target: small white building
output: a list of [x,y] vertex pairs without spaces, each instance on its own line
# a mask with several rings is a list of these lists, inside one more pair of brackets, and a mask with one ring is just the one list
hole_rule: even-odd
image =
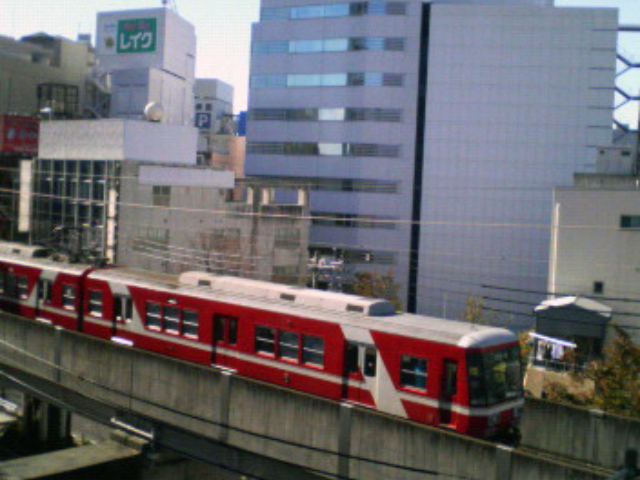
[[[612,150],[608,148],[601,149],[597,170],[610,173],[576,174],[573,186],[554,188],[554,195],[548,290],[552,298],[569,295],[586,297],[613,309],[606,333],[605,345],[615,337],[614,324],[623,328],[640,344],[640,179],[636,165],[635,148],[617,148],[619,155],[612,155]],[[586,330],[585,324],[574,320],[572,328],[577,332]],[[631,155],[623,154],[630,150]]]

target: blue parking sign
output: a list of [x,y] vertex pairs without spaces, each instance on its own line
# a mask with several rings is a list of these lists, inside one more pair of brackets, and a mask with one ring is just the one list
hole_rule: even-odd
[[197,114],[196,112],[196,127],[200,129],[211,129],[212,125],[212,117],[211,113],[202,113],[198,112]]

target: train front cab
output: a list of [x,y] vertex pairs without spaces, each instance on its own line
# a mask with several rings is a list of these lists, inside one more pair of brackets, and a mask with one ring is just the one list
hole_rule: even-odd
[[512,436],[517,429],[524,406],[523,387],[519,348],[517,344],[477,350],[469,350],[466,355],[466,361],[468,412],[458,429],[473,436],[489,438],[506,438]]

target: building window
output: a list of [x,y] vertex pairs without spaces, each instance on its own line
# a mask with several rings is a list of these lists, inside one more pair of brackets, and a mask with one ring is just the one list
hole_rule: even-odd
[[622,215],[620,221],[620,228],[629,229],[640,229],[640,215]]
[[605,285],[603,281],[597,281],[593,282],[593,293],[596,294],[604,294],[604,287]]
[[404,355],[401,357],[400,374],[400,382],[401,386],[422,391],[426,391],[427,381],[427,360],[425,359]]
[[62,307],[66,309],[75,309],[75,287],[70,285],[63,285],[62,292]]
[[302,363],[320,366],[324,366],[324,339],[320,337],[304,335],[303,338]]
[[346,143],[323,143],[301,142],[288,142],[284,143],[276,142],[250,142],[247,147],[247,153],[254,154],[282,155],[303,156],[333,156],[356,157],[375,157],[398,158],[401,156],[401,147],[397,145]]
[[163,327],[165,331],[172,333],[179,334],[180,332],[180,308],[168,306],[164,308],[164,323]]
[[338,227],[345,228],[357,228],[386,229],[391,230],[395,229],[397,220],[391,217],[387,217],[368,215],[347,214],[330,212],[311,212],[312,224],[316,226]]
[[252,51],[256,54],[308,53],[344,52],[355,51],[405,51],[405,39],[397,37],[388,38],[380,37],[352,37],[350,38],[343,38],[308,40],[284,41],[273,41],[257,42],[253,44]]
[[196,110],[200,111],[201,109],[202,111],[202,105],[203,104],[200,103],[196,104]]
[[402,122],[402,109],[362,108],[296,108],[292,109],[276,108],[259,108],[250,111],[250,119],[256,121],[323,121],[356,122],[362,121],[385,122]]
[[211,112],[212,110],[212,106],[211,104],[207,104],[205,105],[205,109],[207,112]]
[[321,18],[332,18],[350,16],[379,15],[406,15],[407,2],[363,1],[357,2],[289,7],[261,8],[260,21],[295,20]]
[[90,290],[89,293],[89,313],[90,315],[102,317],[103,311],[103,297],[102,292]]
[[147,327],[150,327],[159,329],[161,328],[162,312],[162,308],[159,303],[151,302],[146,302],[146,315],[145,320]]
[[366,86],[379,87],[383,86],[400,87],[404,85],[404,74],[367,72],[365,73],[340,73],[318,74],[279,74],[257,75],[252,76],[250,80],[251,88],[270,88],[293,87],[331,87]]
[[183,311],[182,334],[185,335],[196,337],[198,336],[199,324],[199,319],[197,311],[185,310]]
[[17,275],[17,295],[19,299],[27,299],[28,297],[28,280],[26,276],[19,275],[18,277]]
[[275,233],[275,242],[274,240],[275,247],[284,248],[290,249],[299,247],[301,239],[301,233],[300,229],[278,228]]
[[289,360],[298,361],[299,355],[299,336],[297,333],[285,331],[280,331],[280,340],[279,345],[280,357]]
[[267,327],[261,326],[256,326],[255,331],[255,352],[271,355],[275,355],[275,349],[276,333],[275,329]]
[[153,195],[153,206],[158,206],[169,207],[171,200],[171,186],[153,186],[152,197]]

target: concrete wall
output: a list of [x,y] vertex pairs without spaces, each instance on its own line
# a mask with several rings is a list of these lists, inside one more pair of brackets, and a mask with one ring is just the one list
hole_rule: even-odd
[[626,418],[605,414],[597,410],[582,409],[535,399],[528,399],[522,424],[523,446],[549,451],[609,468],[619,468],[623,463],[625,450],[633,448],[637,449],[640,444],[640,420]]
[[[575,467],[503,448],[493,444],[433,428],[418,425],[369,410],[347,406],[238,377],[209,368],[190,364],[142,351],[129,349],[68,331],[59,330],[4,314],[0,323],[0,360],[2,364],[17,365],[29,372],[55,380],[90,397],[121,406],[126,411],[154,418],[253,453],[358,479],[412,480],[434,478],[424,471],[434,471],[477,479],[520,480],[605,479],[607,475],[590,473]],[[243,430],[338,453],[342,456],[259,438]],[[49,365],[6,348],[5,340],[47,361]],[[377,465],[356,458],[363,457],[423,471],[419,472]],[[64,370],[59,378],[50,363],[59,363]],[[615,441],[617,435],[608,434],[607,439]],[[226,429],[205,420],[232,427]]]

